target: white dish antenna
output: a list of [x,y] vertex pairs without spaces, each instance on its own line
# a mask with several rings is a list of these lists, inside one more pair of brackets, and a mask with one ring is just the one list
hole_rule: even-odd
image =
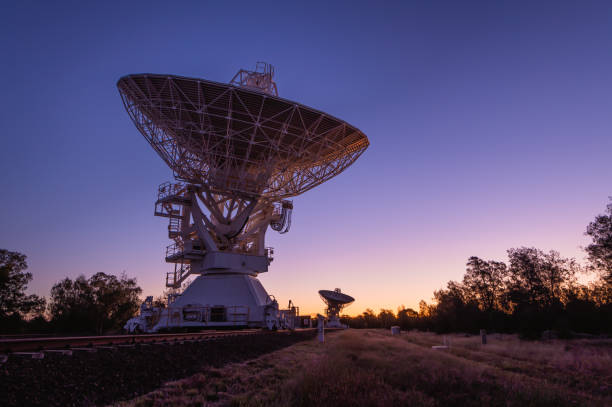
[[320,290],[319,293],[322,299],[327,305],[326,313],[328,318],[327,327],[345,327],[340,322],[339,317],[342,309],[354,302],[354,298],[346,294],[342,293],[340,289],[336,288],[335,290]]

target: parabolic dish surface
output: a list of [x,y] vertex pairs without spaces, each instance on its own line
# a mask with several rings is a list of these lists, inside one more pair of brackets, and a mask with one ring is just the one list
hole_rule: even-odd
[[320,290],[319,293],[322,298],[330,302],[341,304],[348,304],[353,302],[354,298],[346,294],[335,291],[327,290]]
[[354,162],[368,148],[369,142],[365,134],[355,127],[330,115],[291,101],[246,88],[199,79],[157,74],[136,74],[122,77],[117,84],[127,111],[140,131],[174,172],[177,178],[208,187],[212,192],[266,197],[275,200],[300,194],[337,175]]

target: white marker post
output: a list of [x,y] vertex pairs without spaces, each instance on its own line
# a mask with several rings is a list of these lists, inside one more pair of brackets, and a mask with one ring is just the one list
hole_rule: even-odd
[[325,319],[323,315],[317,314],[317,318],[318,322],[317,324],[318,336],[318,341],[322,343],[324,342],[324,329]]

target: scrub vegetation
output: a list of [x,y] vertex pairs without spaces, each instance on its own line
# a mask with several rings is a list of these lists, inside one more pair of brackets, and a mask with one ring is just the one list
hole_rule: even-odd
[[604,406],[612,404],[612,340],[554,340],[542,342],[520,340],[516,335],[490,335],[488,345],[481,345],[479,336],[449,335],[446,340],[450,347],[443,349],[431,349],[445,341],[444,336],[431,333],[411,332],[392,337],[387,330],[345,330],[328,334],[324,345],[313,341],[303,342],[247,362],[231,364],[221,368],[211,368],[186,379],[168,383],[158,390],[130,401],[117,404],[122,407],[143,407],[183,405],[196,406],[459,406]]

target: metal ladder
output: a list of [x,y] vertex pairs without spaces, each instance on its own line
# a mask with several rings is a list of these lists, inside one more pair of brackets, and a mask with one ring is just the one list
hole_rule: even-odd
[[175,239],[179,237],[181,232],[182,224],[182,219],[180,216],[180,211],[174,209],[169,216],[168,235],[170,239]]
[[182,283],[191,273],[191,268],[189,264],[179,263],[175,263],[174,271],[167,272],[166,279],[166,287],[171,288],[176,288],[174,289],[180,288]]

